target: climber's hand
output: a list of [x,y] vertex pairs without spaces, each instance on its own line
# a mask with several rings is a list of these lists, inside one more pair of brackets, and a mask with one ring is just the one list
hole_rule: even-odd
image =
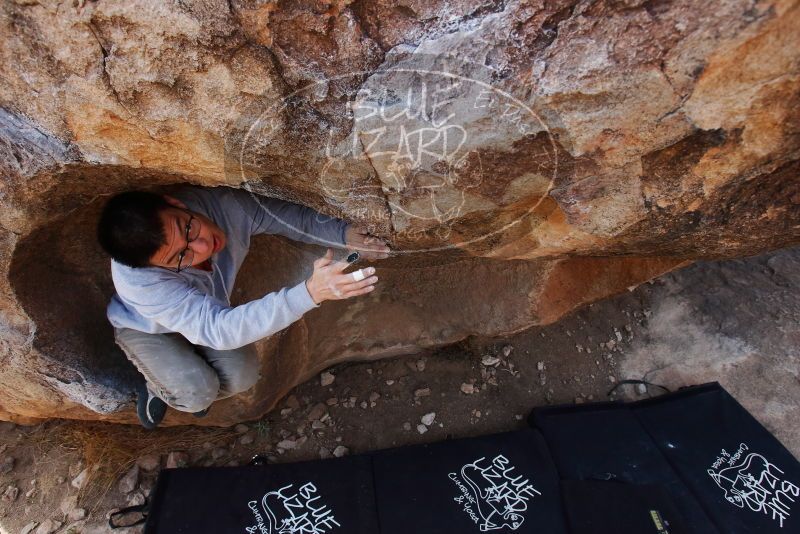
[[361,256],[367,260],[383,259],[389,256],[390,249],[382,239],[370,235],[365,227],[349,224],[345,231],[346,245],[348,249],[358,250]]
[[344,299],[368,293],[373,290],[378,279],[377,276],[372,276],[375,271],[375,267],[368,267],[361,270],[365,278],[357,282],[353,272],[345,274],[341,271],[350,265],[345,261],[333,261],[333,249],[329,248],[324,256],[314,261],[314,267],[313,274],[306,282],[309,293],[316,304],[329,300]]

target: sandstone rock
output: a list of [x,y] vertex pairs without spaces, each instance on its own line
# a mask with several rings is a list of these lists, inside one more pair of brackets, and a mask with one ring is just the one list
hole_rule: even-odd
[[296,396],[295,395],[291,395],[286,399],[285,404],[287,408],[291,408],[292,410],[296,410],[300,408],[300,404]]
[[[314,207],[324,213],[363,223],[404,253],[380,263],[381,283],[369,297],[326,303],[259,346],[265,379],[246,395],[220,401],[203,420],[171,409],[163,424],[229,425],[261,417],[295,386],[340,361],[394,357],[457,342],[469,336],[501,336],[554,321],[582,305],[632,287],[699,258],[743,256],[800,242],[796,227],[800,217],[798,40],[800,9],[794,2],[735,0],[722,4],[675,1],[653,8],[648,2],[545,2],[535,9],[520,0],[489,3],[482,7],[435,0],[401,10],[387,0],[351,3],[327,10],[304,4],[269,4],[268,14],[248,2],[168,3],[155,0],[127,3],[101,1],[64,3],[56,10],[41,2],[3,2],[0,37],[11,60],[0,65],[0,339],[1,418],[23,422],[55,417],[137,423],[131,392],[138,373],[115,345],[104,307],[113,291],[107,260],[94,242],[94,226],[103,200],[117,191],[182,183],[240,187]],[[258,236],[239,275],[237,300],[251,300],[304,279],[321,249],[288,243],[280,236]],[[457,149],[416,153],[414,138],[447,131]],[[461,77],[458,85],[421,73],[446,70]],[[292,94],[292,106],[271,106]]]
[[180,451],[175,451],[169,453],[167,457],[166,464],[166,468],[170,469],[175,468],[184,467],[188,466],[190,462],[190,458],[188,453]]
[[118,489],[121,493],[126,494],[131,493],[136,487],[138,483],[139,477],[139,469],[138,465],[134,465],[131,469],[128,470],[126,474],[122,477],[118,483]]
[[327,405],[324,403],[318,403],[310,410],[307,416],[307,421],[312,421],[321,419],[327,412]]
[[334,382],[335,378],[335,377],[332,373],[328,372],[323,372],[320,376],[320,382],[322,387],[326,387],[330,385]]
[[436,414],[433,412],[430,413],[426,414],[421,418],[422,425],[423,424],[426,426],[431,426],[435,420]]
[[297,441],[289,439],[288,439],[280,441],[277,445],[278,450],[291,450],[296,448],[298,444]]
[[142,492],[135,492],[129,496],[127,500],[128,506],[137,506],[145,503],[146,499]]
[[63,523],[52,519],[47,519],[38,526],[34,532],[34,534],[51,534],[57,531],[61,527]]
[[72,510],[78,507],[78,495],[69,495],[62,500],[59,506],[60,512],[66,515]]
[[89,468],[85,468],[71,481],[71,485],[78,490],[82,489],[86,482],[88,478],[89,472]]
[[[85,519],[88,515],[86,509],[80,508],[73,508],[66,514],[67,522],[72,523]],[[141,501],[139,504],[141,504],[144,502],[143,497]],[[129,502],[129,505],[134,505]],[[136,495],[141,495],[140,493]]]
[[161,457],[156,454],[152,454],[143,456],[137,459],[136,464],[141,469],[148,472],[153,471],[159,468],[161,464]]
[[489,355],[484,355],[481,361],[481,364],[485,366],[495,366],[499,364],[500,363],[500,359],[496,357]]

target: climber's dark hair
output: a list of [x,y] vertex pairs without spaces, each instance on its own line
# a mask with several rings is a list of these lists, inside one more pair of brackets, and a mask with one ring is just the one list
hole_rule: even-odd
[[130,267],[149,267],[149,260],[156,251],[167,242],[160,213],[171,206],[162,195],[143,191],[130,191],[118,194],[109,199],[103,209],[98,222],[97,235],[101,247],[115,260]]

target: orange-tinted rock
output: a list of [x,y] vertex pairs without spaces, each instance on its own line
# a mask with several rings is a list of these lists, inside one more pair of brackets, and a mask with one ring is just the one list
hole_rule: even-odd
[[[152,1],[101,2],[7,2],[0,6],[0,328],[0,419],[63,417],[135,422],[131,399],[135,372],[113,343],[104,307],[112,291],[107,260],[94,242],[94,223],[103,200],[117,191],[185,182],[240,187],[309,205],[325,213],[361,222],[389,241],[400,254],[380,264],[380,289],[357,300],[325,303],[282,333],[260,342],[264,380],[251,392],[216,404],[202,424],[227,424],[260,416],[294,385],[336,362],[405,354],[458,341],[470,335],[500,335],[556,320],[577,307],[631,287],[698,258],[741,256],[800,243],[800,4],[795,0],[762,3],[746,0],[704,5],[686,1],[525,2],[521,1],[329,2],[208,1],[188,4]],[[234,298],[241,303],[305,278],[319,249],[275,237],[259,237],[240,275]],[[171,412],[168,424],[200,422]]]

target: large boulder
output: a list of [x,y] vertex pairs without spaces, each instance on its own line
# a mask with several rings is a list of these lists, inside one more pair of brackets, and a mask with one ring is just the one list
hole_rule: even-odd
[[[282,332],[260,342],[264,379],[251,392],[220,402],[201,423],[218,425],[256,418],[270,409],[290,388],[336,362],[404,355],[475,336],[503,335],[555,320],[577,307],[634,286],[697,259],[743,256],[800,243],[800,4],[794,0],[720,2],[444,0],[278,2],[253,0],[18,2],[0,4],[0,290],[0,418],[24,421],[55,417],[135,422],[132,393],[137,374],[114,344],[104,307],[113,291],[108,262],[96,244],[94,228],[101,204],[111,194],[132,188],[164,189],[179,183],[236,187],[309,205],[322,212],[362,223],[391,242],[398,255],[379,263],[380,288],[368,296],[325,304]],[[304,279],[323,248],[259,235],[240,274],[234,299],[243,302]],[[199,422],[171,411],[167,424]]]

